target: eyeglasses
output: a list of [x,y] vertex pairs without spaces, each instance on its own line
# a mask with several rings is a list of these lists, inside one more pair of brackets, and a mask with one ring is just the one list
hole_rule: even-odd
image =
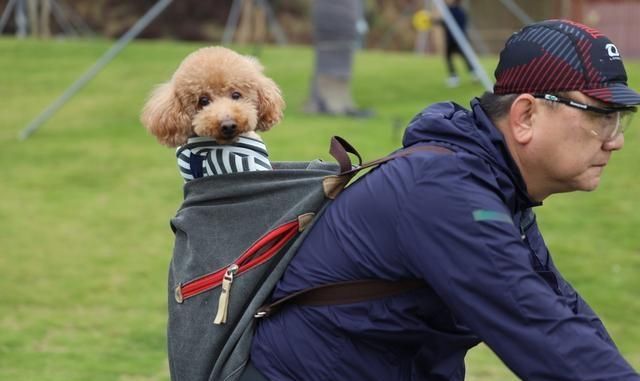
[[571,99],[551,94],[532,94],[536,98],[543,99],[552,102],[560,103],[583,111],[591,113],[592,117],[596,122],[592,128],[586,130],[599,140],[605,142],[613,140],[625,131],[630,124],[632,115],[637,111],[637,107],[627,106],[606,108],[589,105],[577,102]]

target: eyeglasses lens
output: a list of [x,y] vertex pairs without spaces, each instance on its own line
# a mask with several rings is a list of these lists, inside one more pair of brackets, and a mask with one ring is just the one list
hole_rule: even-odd
[[624,132],[630,124],[632,117],[632,113],[628,112],[616,112],[604,115],[603,115],[601,119],[601,131],[594,131],[595,135],[605,141],[613,140],[620,134]]

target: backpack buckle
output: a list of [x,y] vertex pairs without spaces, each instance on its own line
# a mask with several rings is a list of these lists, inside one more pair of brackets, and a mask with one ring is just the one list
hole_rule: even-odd
[[253,317],[257,319],[267,317],[272,313],[270,306],[266,305],[268,306],[263,306],[259,308],[256,312]]

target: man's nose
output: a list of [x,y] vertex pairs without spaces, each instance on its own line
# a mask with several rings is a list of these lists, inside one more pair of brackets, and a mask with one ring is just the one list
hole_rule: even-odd
[[603,145],[603,149],[607,151],[616,151],[622,149],[622,148],[624,144],[624,135],[620,132],[615,138],[605,142]]

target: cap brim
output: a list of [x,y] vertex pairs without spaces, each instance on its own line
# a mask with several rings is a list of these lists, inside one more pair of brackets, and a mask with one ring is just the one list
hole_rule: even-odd
[[639,94],[622,83],[615,83],[603,88],[595,89],[581,90],[581,92],[589,96],[604,102],[609,103],[626,106],[634,106],[640,104],[640,94]]

